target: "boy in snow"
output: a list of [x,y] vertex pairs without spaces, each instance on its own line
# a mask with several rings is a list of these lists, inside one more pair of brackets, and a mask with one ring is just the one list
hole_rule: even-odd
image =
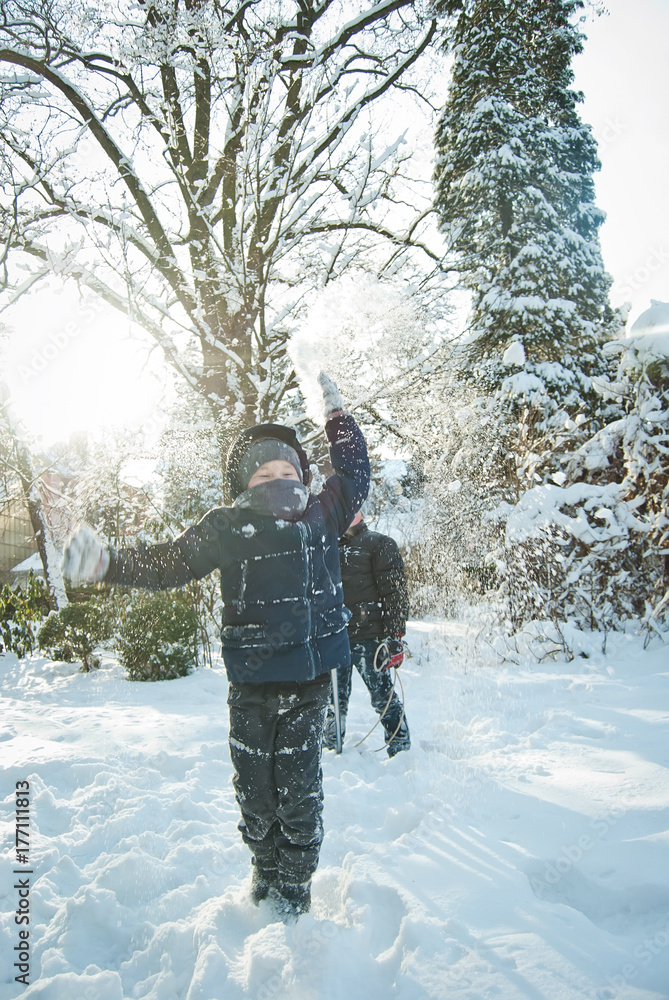
[[337,541],[366,496],[369,485],[369,464],[364,440],[352,416],[345,412],[337,387],[322,373],[320,377],[333,474],[318,495],[309,494],[309,461],[293,430],[276,424],[257,425],[241,432],[228,453],[227,478],[233,505],[213,509],[173,541],[140,549],[109,550],[85,527],[70,539],[64,554],[63,572],[70,580],[101,581],[156,590],[180,586],[220,568],[223,606],[222,653],[229,681],[230,747],[236,796],[243,817],[238,827],[253,856],[252,899],[256,904],[268,897],[283,917],[293,917],[310,909],[311,885],[323,837],[321,749],[325,714],[330,698],[330,671],[350,661]]
[[[353,614],[348,627],[352,660],[366,685],[385,732],[388,755],[392,757],[400,751],[410,749],[410,734],[402,703],[393,689],[390,668],[400,666],[404,655],[402,639],[409,610],[409,601],[403,562],[398,546],[390,536],[370,530],[364,522],[362,511],[358,512],[340,542],[341,571],[345,604]],[[346,718],[351,689],[352,666],[344,664],[338,668],[339,713],[342,739],[345,732]],[[323,745],[332,750],[335,746],[336,734],[334,708],[329,706]]]

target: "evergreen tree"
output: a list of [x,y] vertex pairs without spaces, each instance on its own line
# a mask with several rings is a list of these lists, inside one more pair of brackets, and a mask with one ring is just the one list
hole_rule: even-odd
[[530,361],[553,361],[568,366],[576,353],[583,371],[597,365],[597,345],[602,339],[602,327],[612,320],[608,299],[609,279],[602,262],[597,230],[605,217],[594,205],[593,173],[599,168],[595,141],[588,126],[581,123],[576,106],[583,96],[571,89],[573,56],[582,50],[582,35],[572,21],[583,0],[474,0],[463,5],[451,31],[455,60],[449,97],[437,131],[436,206],[458,256],[464,283],[474,296],[471,323],[477,354],[491,358],[511,342],[519,341]]
[[594,173],[599,167],[595,140],[577,112],[582,95],[573,89],[572,59],[582,49],[583,37],[575,20],[583,0],[442,0],[438,9],[450,18],[446,37],[454,55],[453,74],[447,101],[437,129],[436,209],[457,258],[463,285],[473,295],[468,327],[455,361],[461,388],[454,394],[451,418],[446,429],[443,464],[449,471],[439,492],[440,530],[456,563],[463,538],[468,539],[469,571],[479,573],[495,547],[503,523],[493,523],[486,515],[502,501],[513,506],[525,492],[543,482],[563,483],[571,452],[611,418],[591,381],[606,370],[600,346],[622,325],[607,301],[610,279],[603,265],[598,234],[604,216],[594,203]]

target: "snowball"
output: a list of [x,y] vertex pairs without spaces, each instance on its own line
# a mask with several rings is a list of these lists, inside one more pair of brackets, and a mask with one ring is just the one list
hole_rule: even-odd
[[452,493],[460,492],[461,486],[461,481],[456,479],[449,483],[447,487],[448,491]]
[[514,365],[520,367],[524,365],[526,360],[524,348],[522,344],[514,340],[507,348],[502,359],[504,365]]

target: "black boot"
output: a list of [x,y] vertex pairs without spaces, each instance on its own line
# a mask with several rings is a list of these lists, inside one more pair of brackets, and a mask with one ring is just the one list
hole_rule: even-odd
[[303,914],[309,911],[311,903],[311,878],[304,882],[287,881],[280,879],[273,896],[274,905],[281,919],[285,922],[294,922]]
[[411,742],[408,726],[405,719],[403,719],[395,735],[390,739],[392,735],[392,730],[386,734],[386,739],[390,741],[387,744],[387,752],[389,757],[392,757],[401,751],[410,750]]
[[252,902],[257,906],[262,900],[266,899],[270,892],[276,887],[278,879],[278,873],[276,869],[267,869],[260,867],[254,860],[252,878],[251,891],[250,893]]

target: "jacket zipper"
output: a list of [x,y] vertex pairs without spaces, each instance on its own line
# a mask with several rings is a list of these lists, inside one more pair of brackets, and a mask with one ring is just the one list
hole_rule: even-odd
[[313,618],[313,611],[310,598],[311,586],[313,570],[310,552],[308,527],[302,521],[298,521],[297,524],[299,528],[306,569],[304,595],[308,618],[308,632],[307,647],[309,654],[310,662],[314,678],[316,675],[316,659],[315,638],[312,634]]

